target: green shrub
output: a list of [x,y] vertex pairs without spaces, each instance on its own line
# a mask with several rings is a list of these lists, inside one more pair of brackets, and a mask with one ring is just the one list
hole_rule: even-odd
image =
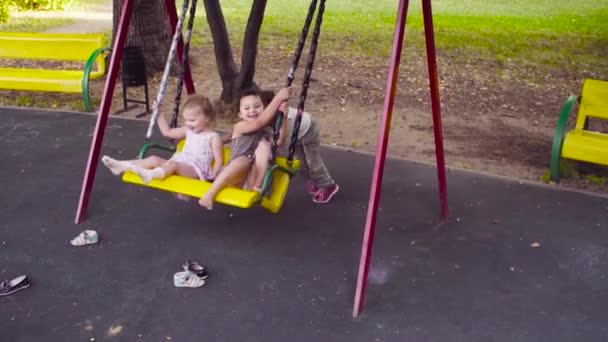
[[67,7],[73,6],[76,0],[11,0],[12,4],[21,10],[61,10]]
[[7,21],[9,17],[8,5],[9,4],[3,1],[1,2],[0,3],[0,23],[3,23]]

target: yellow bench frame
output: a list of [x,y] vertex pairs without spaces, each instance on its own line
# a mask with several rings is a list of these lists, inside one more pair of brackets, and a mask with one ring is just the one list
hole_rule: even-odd
[[[272,190],[268,197],[260,197],[258,193],[254,191],[250,191],[232,187],[226,187],[221,190],[215,198],[215,202],[241,208],[249,208],[258,202],[264,208],[273,213],[277,213],[280,209],[284,200],[287,191],[291,176],[290,174],[282,169],[296,171],[300,165],[300,160],[294,160],[290,168],[287,164],[286,158],[277,156],[276,161],[277,168],[273,171],[272,184]],[[149,183],[144,183],[136,173],[130,172],[124,172],[122,178],[123,182],[149,187],[157,189],[185,195],[197,198],[201,198],[209,189],[212,183],[205,181],[175,175],[171,175],[161,180],[153,180]],[[224,147],[223,154],[224,164],[226,164],[230,154],[230,148]],[[176,148],[179,152],[183,147],[184,141],[182,139]]]
[[[585,79],[583,85],[580,96],[576,95],[570,96],[562,108],[558,122],[552,146],[551,163],[551,180],[558,181],[560,177],[559,170],[560,159],[564,158],[597,164],[604,165],[608,165],[608,134],[588,130],[588,119],[590,117],[608,120],[608,82],[599,80],[589,79]],[[575,128],[564,135],[566,125],[571,111],[576,103],[578,103],[578,110]]]
[[[69,61],[81,61],[86,62],[84,70],[68,70],[24,68],[0,68],[0,89],[53,92],[82,93],[84,106],[87,111],[92,111],[88,88],[89,80],[103,77],[106,72],[105,53],[111,50],[106,45],[104,34],[57,34],[10,32],[0,32],[0,58]],[[93,65],[97,66],[93,72]]]

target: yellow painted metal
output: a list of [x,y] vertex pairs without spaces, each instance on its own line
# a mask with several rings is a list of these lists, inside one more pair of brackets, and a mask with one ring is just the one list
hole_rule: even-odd
[[[181,194],[197,198],[202,197],[212,184],[209,182],[173,175],[169,176],[162,180],[153,180],[147,184],[143,183],[140,177],[134,173],[130,172],[124,172],[122,180],[126,182]],[[273,176],[272,192],[268,198],[264,197],[261,202],[261,206],[274,213],[278,212],[282,205],[288,188],[290,177],[286,172],[279,170],[275,170]],[[216,202],[240,208],[251,208],[258,200],[258,193],[256,192],[230,187],[226,187],[219,192],[215,199]],[[286,158],[278,157],[276,161],[278,166],[287,167]],[[230,149],[227,147],[224,148],[224,163],[228,160]],[[299,160],[294,160],[292,167],[294,170],[298,168],[300,164]],[[185,141],[181,140],[177,146],[177,150],[181,150]]]
[[[0,58],[21,59],[54,60],[59,61],[81,61],[85,63],[96,50],[105,46],[105,37],[101,34],[55,34],[12,32],[0,32]],[[82,92],[81,82],[83,77],[83,70],[64,70],[17,68],[0,68],[0,88],[4,89],[61,92]],[[96,60],[96,69],[90,73],[89,79],[101,78],[105,73],[105,56],[101,53]]]
[[[173,175],[169,176],[162,180],[152,180],[149,184],[144,184],[139,176],[131,172],[125,172],[123,175],[123,182],[136,184],[198,198],[202,197],[210,187],[211,183],[204,181]],[[248,191],[236,188],[226,187],[220,191],[216,197],[215,201],[221,203],[242,208],[250,208],[258,200],[258,194],[253,191]]]
[[574,129],[567,134],[564,141],[562,149],[562,157],[565,158],[583,161],[603,165],[608,165],[608,134],[598,133],[600,132],[587,131],[580,129]]
[[16,90],[44,91],[51,92],[59,92],[78,93],[82,91],[82,71],[28,69],[6,68],[0,68],[0,88]]
[[585,125],[588,118],[608,119],[608,82],[604,81],[590,79],[586,79],[583,84],[580,103],[576,123],[576,128],[566,134],[562,147],[562,157],[587,162],[603,165],[608,165],[608,134],[586,130]]
[[269,198],[265,197],[262,200],[260,204],[262,207],[268,210],[273,213],[277,213],[281,207],[287,192],[288,186],[290,179],[289,175],[282,171],[275,171],[273,175],[273,179],[272,192]]
[[604,81],[591,79],[586,79],[583,84],[579,108],[577,116],[576,129],[583,129],[587,118],[591,117],[608,120],[608,81]]

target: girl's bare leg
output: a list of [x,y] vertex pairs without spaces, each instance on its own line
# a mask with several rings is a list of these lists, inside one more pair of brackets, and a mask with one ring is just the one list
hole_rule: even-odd
[[198,179],[198,175],[193,167],[184,163],[169,160],[161,165],[151,169],[135,166],[133,171],[137,173],[141,177],[143,182],[147,184],[154,179],[162,179],[170,175],[175,174],[189,178]]
[[207,192],[203,195],[199,201],[200,205],[208,209],[213,209],[213,202],[215,197],[220,190],[227,186],[241,187],[247,175],[251,161],[244,155],[233,160],[223,167],[222,171],[218,175]]
[[126,171],[133,171],[135,167],[138,167],[146,169],[151,169],[162,165],[168,161],[164,159],[156,156],[151,156],[141,160],[136,159],[134,160],[118,160],[111,158],[108,156],[103,156],[101,159],[104,165],[110,169],[113,174],[119,175]]
[[257,177],[257,169],[255,166],[250,168],[248,173],[247,176],[246,186],[244,186],[244,189],[250,190],[254,190],[255,192],[255,181]]
[[259,193],[266,172],[269,166],[269,160],[271,152],[271,147],[270,142],[265,140],[261,140],[258,145],[255,151],[255,165],[254,170],[249,174],[253,174],[252,181],[253,182],[249,183],[251,190],[258,191]]

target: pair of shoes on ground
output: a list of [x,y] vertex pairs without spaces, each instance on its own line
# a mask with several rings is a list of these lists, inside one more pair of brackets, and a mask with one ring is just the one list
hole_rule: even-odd
[[0,296],[7,296],[22,289],[28,288],[31,284],[26,275],[22,275],[11,280],[0,282]]
[[336,183],[332,183],[330,186],[323,188],[318,188],[313,182],[309,182],[308,186],[308,190],[312,197],[313,202],[321,204],[328,203],[332,198],[338,191],[340,187]]
[[82,232],[77,236],[69,242],[74,246],[82,246],[90,244],[94,244],[98,242],[99,241],[99,237],[97,232],[93,230],[86,230]]
[[177,287],[186,287],[195,288],[200,287],[206,284],[206,279],[208,275],[204,266],[195,261],[186,261],[182,266],[184,271],[175,273],[174,278],[174,285]]

